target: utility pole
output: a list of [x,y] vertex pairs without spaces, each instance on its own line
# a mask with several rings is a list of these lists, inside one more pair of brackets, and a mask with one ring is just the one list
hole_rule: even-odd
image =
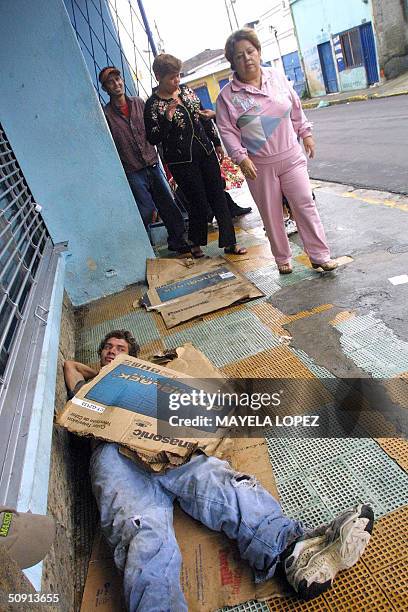
[[270,25],[269,28],[270,31],[274,34],[278,50],[279,57],[280,61],[283,71],[284,71],[284,67],[281,50],[279,41],[278,37],[277,28],[276,28],[272,25]]
[[144,8],[142,0],[137,0],[140,12],[144,25],[150,46],[154,57],[156,57],[158,54],[156,47],[150,27],[148,21]]
[[296,39],[298,49],[298,53],[303,72],[305,80],[305,86],[306,94],[310,99],[311,95],[311,92],[307,74],[305,67],[304,59],[299,41],[299,38],[297,30],[296,23],[293,10],[291,3],[289,3],[289,7],[292,21],[294,30],[294,34]]
[[164,53],[165,51],[165,49],[164,42],[160,35],[156,21],[154,21],[154,24],[158,40],[158,49],[159,53]]
[[235,10],[234,5],[236,1],[237,0],[230,0],[231,4],[231,9],[232,9],[236,24],[237,29],[239,29],[239,24],[237,18],[237,16]]
[[227,0],[224,0],[225,7],[227,14],[230,27],[232,33],[233,30],[233,28],[232,24],[228,7]]

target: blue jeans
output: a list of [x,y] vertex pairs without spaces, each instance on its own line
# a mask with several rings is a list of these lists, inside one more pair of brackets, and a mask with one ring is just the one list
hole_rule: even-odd
[[158,163],[135,172],[126,175],[144,224],[146,228],[151,223],[153,211],[157,209],[168,233],[168,238],[169,246],[175,247],[180,246],[184,243],[184,223],[181,211],[176,204],[167,181]]
[[257,583],[273,576],[281,552],[304,531],[300,523],[283,515],[279,504],[253,477],[233,471],[227,462],[203,455],[196,455],[186,464],[160,475],[147,472],[119,453],[117,444],[105,443],[96,448],[91,459],[91,482],[100,512],[102,529],[114,552],[115,563],[124,574],[124,588],[126,604],[131,612],[182,612],[188,610],[179,582],[181,556],[173,528],[173,503],[176,499],[184,511],[211,529],[220,532],[237,541],[241,557],[252,565]]

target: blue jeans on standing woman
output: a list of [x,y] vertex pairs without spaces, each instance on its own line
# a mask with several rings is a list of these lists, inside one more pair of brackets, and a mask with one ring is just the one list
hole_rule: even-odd
[[286,547],[304,532],[301,523],[284,516],[278,502],[251,476],[235,472],[226,461],[197,454],[186,464],[161,474],[149,473],[119,453],[118,446],[112,443],[103,443],[96,448],[91,459],[91,478],[93,490],[100,512],[102,529],[114,552],[115,563],[124,574],[124,589],[126,604],[131,612],[187,612],[187,606],[180,585],[181,556],[173,528],[173,503],[176,499],[185,512],[211,529],[220,532],[237,541],[240,555],[253,567],[256,582],[265,581],[274,574],[279,557]]
[[154,210],[157,209],[162,220],[168,232],[168,240],[169,248],[176,250],[185,245],[184,234],[184,221],[180,210],[175,202],[171,190],[159,164],[158,163],[126,175],[144,224],[146,229],[151,222]]

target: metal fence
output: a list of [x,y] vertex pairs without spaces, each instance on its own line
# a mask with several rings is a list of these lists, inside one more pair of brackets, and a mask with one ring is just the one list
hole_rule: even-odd
[[125,82],[126,91],[128,95],[138,94],[145,98],[151,95],[152,88],[157,84],[151,69],[153,57],[146,30],[139,10],[132,0],[64,0],[73,27],[80,47],[101,103],[107,102],[108,98],[98,82],[98,73],[105,65],[114,65],[121,69]]
[[33,409],[48,316],[60,254],[66,249],[65,244],[53,245],[40,211],[40,207],[35,201],[5,133],[0,123],[0,424],[0,505],[16,506],[21,483],[26,448],[31,430]]
[[9,357],[21,323],[25,315],[28,296],[35,283],[40,262],[51,239],[31,193],[26,183],[4,131],[0,124],[0,388],[3,383]]

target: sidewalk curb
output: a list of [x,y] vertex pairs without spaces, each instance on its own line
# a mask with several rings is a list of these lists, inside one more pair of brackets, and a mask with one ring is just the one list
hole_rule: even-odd
[[[350,102],[365,101],[369,99],[380,99],[405,95],[408,95],[408,90],[403,90],[403,91],[380,94],[377,93],[360,95],[351,96],[346,98],[340,99],[327,100],[330,106],[335,105],[350,103]],[[314,109],[318,107],[320,100],[315,102],[306,102],[302,104],[302,108],[306,110],[310,109]]]

